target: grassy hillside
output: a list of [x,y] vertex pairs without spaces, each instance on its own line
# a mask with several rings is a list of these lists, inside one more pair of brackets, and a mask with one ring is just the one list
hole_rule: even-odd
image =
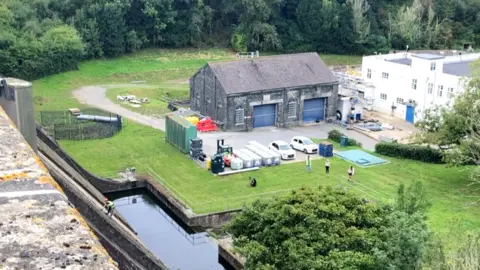
[[[178,50],[152,49],[116,58],[87,61],[80,64],[79,70],[63,73],[34,81],[35,101],[35,108],[37,112],[43,110],[64,110],[74,107],[83,107],[71,96],[71,91],[79,87],[87,85],[124,84],[134,81],[143,81],[147,84],[153,86],[147,93],[138,93],[138,89],[131,89],[141,96],[147,96],[156,106],[146,106],[148,114],[148,107],[154,107],[152,111],[157,112],[159,106],[167,106],[160,98],[188,98],[189,85],[184,82],[200,68],[208,62],[235,59],[235,54],[227,49],[212,49],[206,50],[188,49]],[[327,65],[336,65],[357,64],[361,63],[361,56],[327,55],[321,54],[323,59]],[[117,94],[133,93],[130,89],[120,88],[111,91],[108,95],[114,100]]]
[[470,64],[471,66],[472,71],[472,75],[475,77],[480,77],[480,60],[475,62],[474,62]]

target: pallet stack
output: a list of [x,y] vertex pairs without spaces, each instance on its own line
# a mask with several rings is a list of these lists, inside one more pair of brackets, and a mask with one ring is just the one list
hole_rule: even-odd
[[190,155],[193,159],[197,159],[201,156],[203,155],[203,140],[197,137],[196,138],[190,139]]

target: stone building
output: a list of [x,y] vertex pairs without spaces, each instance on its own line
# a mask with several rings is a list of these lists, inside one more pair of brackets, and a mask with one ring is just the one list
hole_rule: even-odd
[[267,126],[286,127],[294,126],[310,122],[320,122],[329,119],[335,119],[338,95],[338,82],[336,78],[321,59],[317,53],[304,53],[298,54],[272,56],[250,59],[222,62],[208,63],[190,78],[190,95],[191,109],[222,123],[226,130],[243,131]]

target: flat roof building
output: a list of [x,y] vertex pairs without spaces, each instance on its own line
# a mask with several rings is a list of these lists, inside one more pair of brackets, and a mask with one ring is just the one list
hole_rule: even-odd
[[422,118],[425,110],[433,106],[449,106],[453,104],[454,97],[463,92],[472,74],[471,63],[480,59],[480,53],[443,53],[431,51],[417,53],[399,52],[381,55],[364,56],[362,60],[362,70],[361,77],[362,81],[371,86],[364,94],[365,98],[373,101],[373,110],[387,113],[413,123]]

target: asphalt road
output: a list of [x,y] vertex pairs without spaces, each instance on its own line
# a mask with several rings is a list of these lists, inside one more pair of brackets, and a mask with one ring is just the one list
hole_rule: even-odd
[[[348,136],[362,143],[364,148],[373,152],[376,141],[369,137],[355,131],[347,130],[332,124],[321,123],[315,125],[290,128],[267,128],[259,129],[249,132],[221,132],[199,133],[199,137],[203,139],[203,150],[208,155],[213,155],[216,151],[217,138],[225,138],[225,144],[232,146],[235,149],[242,149],[250,141],[256,141],[264,145],[267,145],[273,141],[278,140],[283,140],[289,144],[293,136],[305,136],[310,138],[325,139],[328,137],[328,132],[333,129],[338,129]],[[305,160],[305,155],[297,150],[297,161],[301,161]]]
[[[144,125],[150,126],[161,130],[165,130],[165,123],[164,119],[160,119],[128,110],[120,105],[115,103],[106,97],[106,93],[107,89],[112,86],[86,86],[73,91],[73,96],[82,103],[94,107],[102,109],[109,112],[117,114],[134,121]],[[125,84],[127,85],[115,85],[115,87],[141,87],[142,85]]]

